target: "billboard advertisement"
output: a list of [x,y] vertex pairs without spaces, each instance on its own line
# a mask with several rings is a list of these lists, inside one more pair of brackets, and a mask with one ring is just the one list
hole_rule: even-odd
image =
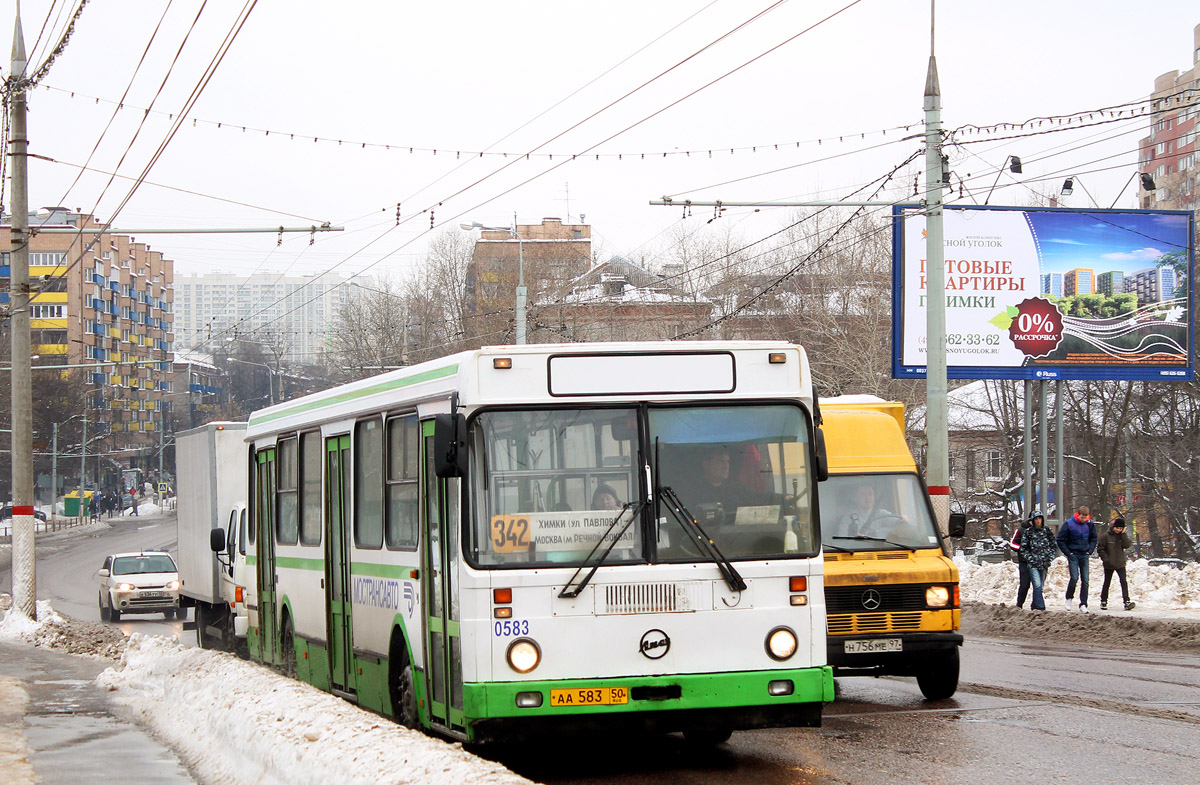
[[[944,213],[947,374],[949,378],[1038,379],[1193,379],[1193,305],[1194,217],[1189,211],[1169,211],[988,207],[946,207]],[[926,219],[918,205],[901,205],[893,211],[893,375],[898,378],[923,378],[926,364]]]

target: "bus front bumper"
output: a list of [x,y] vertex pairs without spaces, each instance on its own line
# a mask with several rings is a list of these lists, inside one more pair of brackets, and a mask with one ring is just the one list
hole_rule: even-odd
[[[736,730],[775,727],[819,727],[822,705],[834,699],[832,670],[828,666],[789,670],[659,676],[541,682],[464,683],[464,707],[471,738],[477,742],[514,740],[548,734],[568,734],[580,732],[667,732],[716,729]],[[576,698],[600,692],[611,696],[613,688],[623,689],[625,702],[605,705],[572,705],[564,702],[564,696]]]

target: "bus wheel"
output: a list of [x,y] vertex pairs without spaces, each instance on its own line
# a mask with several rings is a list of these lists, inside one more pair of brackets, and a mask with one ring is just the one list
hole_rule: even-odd
[[955,694],[958,685],[960,665],[959,652],[956,648],[943,657],[935,660],[933,665],[921,671],[917,675],[918,685],[926,700],[941,700],[949,698]]
[[402,636],[395,634],[390,648],[388,685],[393,719],[404,726],[415,729],[419,728],[419,718],[413,668],[408,658]]
[[296,653],[292,626],[290,619],[285,621],[281,633],[282,672],[289,677],[296,678],[297,672]]
[[683,734],[686,741],[695,746],[711,747],[721,744],[728,740],[732,734],[732,729],[721,727],[707,727],[684,730]]

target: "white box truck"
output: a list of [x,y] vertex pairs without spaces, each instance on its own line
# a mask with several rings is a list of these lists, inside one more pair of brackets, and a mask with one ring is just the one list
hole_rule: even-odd
[[181,582],[181,601],[195,608],[194,620],[184,625],[185,629],[196,629],[199,647],[244,652],[248,625],[245,600],[247,582],[252,576],[246,562],[248,534],[247,498],[246,422],[213,422],[178,434],[176,440],[178,519],[178,565]]

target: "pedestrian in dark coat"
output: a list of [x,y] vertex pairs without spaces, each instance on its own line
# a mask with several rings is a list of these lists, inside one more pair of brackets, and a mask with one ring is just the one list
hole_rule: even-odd
[[1111,580],[1114,572],[1118,575],[1120,583],[1125,610],[1131,610],[1135,605],[1130,598],[1126,576],[1127,557],[1125,551],[1132,545],[1126,530],[1126,522],[1120,517],[1114,519],[1108,528],[1098,539],[1098,551],[1104,571],[1104,579],[1101,592],[1101,610],[1106,609]]
[[[1019,581],[1016,603],[1018,608],[1023,608],[1031,583],[1028,565],[1023,547],[1023,536],[1032,524],[1033,516],[1021,523],[1015,531],[1010,541],[1010,549],[1016,552],[1018,561]],[[1035,511],[1034,515],[1041,515]]]
[[1044,518],[1040,511],[1034,511],[1028,528],[1024,530],[1022,537],[1021,553],[1027,564],[1033,593],[1031,604],[1032,610],[1045,610],[1043,589],[1050,565],[1060,552],[1052,529],[1045,526]]
[[1089,508],[1081,505],[1074,515],[1061,526],[1057,536],[1057,544],[1067,559],[1070,576],[1065,597],[1065,607],[1069,610],[1074,607],[1074,597],[1077,583],[1080,589],[1079,611],[1088,613],[1087,604],[1090,555],[1096,551],[1098,537],[1096,527],[1092,521]]

